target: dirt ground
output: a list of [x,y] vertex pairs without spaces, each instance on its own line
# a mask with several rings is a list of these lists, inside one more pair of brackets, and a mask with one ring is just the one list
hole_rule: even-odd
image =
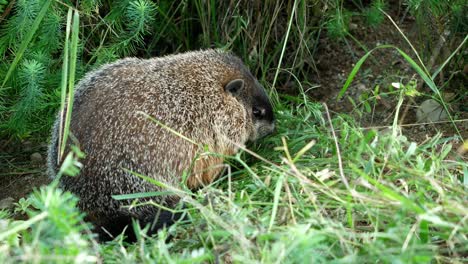
[[20,198],[24,197],[28,194],[35,188],[49,183],[50,181],[46,175],[45,158],[46,157],[47,145],[43,143],[40,144],[27,141],[22,142],[18,141],[0,141],[0,209],[7,209],[11,207],[13,202],[17,202]]
[[[422,102],[429,99],[434,93],[424,83],[411,66],[395,49],[380,49],[376,51],[365,62],[342,98],[337,100],[338,95],[350,73],[359,59],[367,53],[360,45],[365,45],[370,50],[380,45],[393,45],[399,48],[416,60],[416,56],[411,47],[391,21],[387,19],[377,28],[365,27],[359,17],[350,23],[351,33],[357,41],[349,40],[342,42],[333,41],[324,36],[319,41],[316,62],[318,73],[315,77],[319,88],[310,90],[309,95],[318,101],[325,102],[334,113],[347,113],[353,115],[359,122],[361,127],[383,129],[392,124],[395,115],[398,98],[397,94],[385,96],[392,83],[399,82],[405,84],[412,80],[417,80],[417,88],[423,95],[415,97],[406,97],[400,110],[399,119],[403,134],[410,140],[421,143],[438,133],[445,137],[455,136],[459,133],[464,139],[468,139],[468,92],[465,85],[467,77],[467,65],[461,67],[454,76],[449,86],[440,90],[447,104],[454,120],[465,120],[456,123],[458,131],[449,120],[441,120],[436,122],[418,121],[416,113]],[[420,54],[425,48],[425,43],[421,43],[415,24],[415,20],[411,17],[403,17],[400,10],[390,10],[390,16],[399,18],[396,22],[401,30]],[[433,66],[428,70],[432,72],[450,55],[451,50],[447,47],[443,47],[437,56],[432,53]],[[380,93],[374,101],[370,103],[371,113],[366,113],[363,106],[359,104],[363,95],[376,95],[373,91],[378,84]],[[448,73],[443,71],[434,79],[438,87],[442,87],[442,80],[447,79]],[[454,146],[459,146],[463,142],[453,141]],[[358,108],[350,102],[350,98],[356,102]]]
[[[352,114],[360,123],[362,127],[373,127],[382,129],[392,123],[395,113],[398,95],[384,96],[392,82],[406,82],[413,78],[417,79],[415,72],[394,49],[387,49],[378,51],[364,64],[343,98],[337,102],[336,98],[354,65],[366,52],[357,42],[350,39],[343,41],[330,40],[324,33],[320,40],[315,61],[318,73],[314,78],[318,87],[308,92],[310,97],[315,100],[327,103],[333,115],[340,113]],[[45,162],[47,146],[43,141],[39,143],[14,141],[0,141],[0,208],[7,208],[37,187],[50,182],[45,172]],[[457,133],[453,125],[446,121],[436,124],[417,124],[416,115],[416,108],[429,97],[419,97],[404,101],[400,115],[405,115],[401,121],[403,132],[410,140],[421,143],[438,133],[442,133],[443,137],[451,137]],[[392,44],[400,48],[413,57],[414,53],[393,24],[388,19],[378,28],[363,27],[361,21],[357,20],[351,23],[351,33],[361,44],[365,44],[368,50],[382,44]],[[466,97],[466,92],[460,92],[457,87],[445,89],[442,94],[454,94],[457,99],[448,103],[455,119],[466,121],[457,123],[458,129],[463,138],[468,139],[468,110],[464,104],[467,98],[459,98],[463,93]],[[359,104],[363,93],[371,94],[376,85],[380,85],[380,92],[384,94],[373,102],[371,112],[367,113],[360,106],[356,107],[350,102],[349,97]],[[413,44],[418,42],[413,26],[415,21],[408,17],[397,22]],[[421,91],[432,94],[428,88],[423,85],[418,87]],[[456,149],[462,142],[451,140]],[[462,79],[467,77],[461,69]]]

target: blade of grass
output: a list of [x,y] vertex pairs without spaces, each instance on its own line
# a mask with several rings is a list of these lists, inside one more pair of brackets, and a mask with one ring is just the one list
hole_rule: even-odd
[[427,68],[425,66],[419,54],[415,48],[403,32],[394,21],[391,17],[390,15],[389,15],[383,10],[379,8],[379,9],[384,15],[388,17],[388,18],[391,22],[397,29],[402,36],[411,48],[415,54],[421,64],[422,68],[423,68],[425,73],[428,74],[429,74],[429,72]]
[[304,147],[298,151],[293,160],[293,162],[297,162],[303,154],[304,154],[311,148],[316,144],[316,140],[312,140],[307,144]]
[[191,139],[187,137],[175,130],[166,125],[159,121],[147,114],[141,111],[137,111],[137,113],[142,115],[146,118],[160,126],[165,129],[183,139],[191,143],[200,147],[201,147],[201,144],[198,143]]
[[461,48],[462,47],[463,47],[465,43],[468,39],[468,35],[466,35],[464,39],[461,43],[455,50],[436,71],[432,74],[431,78],[434,79],[439,73],[453,57]]
[[118,200],[123,200],[132,199],[143,198],[159,196],[164,196],[171,195],[175,194],[173,192],[165,191],[157,191],[153,192],[145,192],[126,194],[116,195],[112,195],[112,198]]
[[66,113],[65,123],[60,155],[63,155],[68,137],[71,119],[71,115],[73,107],[74,91],[75,76],[77,56],[78,45],[79,37],[79,13],[75,10],[73,17],[73,26],[72,30],[70,56],[70,61],[68,79],[68,103]]
[[274,195],[273,209],[272,210],[269,226],[268,228],[268,232],[270,232],[274,224],[278,208],[279,200],[282,187],[284,178],[284,174],[282,174],[279,178],[276,184]]
[[8,80],[15,69],[17,65],[22,58],[26,49],[33,38],[40,24],[45,16],[52,1],[48,0],[44,4],[41,9],[32,25],[31,29],[28,32],[20,46],[18,51],[13,61],[10,66],[1,86],[2,90]]
[[275,96],[275,103],[279,102],[279,99],[277,93],[273,94],[274,91],[276,91],[275,86],[276,82],[280,69],[284,55],[286,48],[293,20],[294,17],[296,12],[297,5],[297,1],[294,1],[293,8],[291,13],[287,31],[284,39],[283,46],[278,64],[273,81],[272,85],[272,89],[270,93],[270,96]]
[[33,224],[40,221],[44,219],[48,216],[48,212],[43,212],[39,214],[9,229],[2,233],[0,233],[0,241],[2,241],[9,236],[23,230],[30,228]]
[[392,133],[393,137],[397,137],[398,133],[398,126],[399,128],[398,122],[400,110],[404,100],[404,91],[405,90],[401,89],[398,100],[395,112],[395,114],[392,126]]
[[65,36],[64,50],[62,70],[61,83],[61,97],[60,118],[59,133],[58,142],[58,146],[57,165],[60,161],[62,156],[62,141],[63,137],[64,115],[66,101],[67,87],[68,73],[69,41],[70,31],[72,19],[72,8],[69,8],[67,16],[66,37]]
[[374,51],[378,49],[384,48],[388,48],[393,47],[390,45],[384,45],[374,48],[369,51],[362,57],[359,60],[353,68],[351,72],[348,76],[348,78],[339,93],[336,100],[340,100],[354,79],[355,76],[363,64],[371,54]]
[[170,186],[162,182],[155,179],[142,174],[140,174],[136,172],[123,168],[122,168],[124,171],[138,177],[156,186],[166,189],[173,189],[175,188],[170,188]]

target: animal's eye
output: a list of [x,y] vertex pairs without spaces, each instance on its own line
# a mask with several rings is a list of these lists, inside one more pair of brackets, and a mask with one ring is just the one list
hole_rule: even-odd
[[252,111],[253,115],[257,118],[261,118],[264,117],[265,113],[265,109],[264,109],[257,107],[253,107]]

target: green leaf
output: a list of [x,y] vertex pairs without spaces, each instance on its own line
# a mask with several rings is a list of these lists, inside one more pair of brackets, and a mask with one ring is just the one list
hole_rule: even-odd
[[374,51],[378,49],[385,48],[389,48],[394,46],[388,45],[383,45],[375,48],[366,53],[356,64],[353,68],[346,81],[343,87],[340,91],[338,95],[337,100],[340,100],[344,94],[347,90],[352,81],[353,81],[355,76],[363,64],[371,54]]
[[149,197],[162,196],[172,195],[176,194],[174,192],[166,191],[157,191],[155,192],[150,192],[138,193],[126,194],[116,195],[112,195],[112,198],[118,200],[125,200],[130,199],[145,198]]
[[64,130],[63,137],[61,145],[61,155],[63,155],[68,137],[71,118],[72,108],[73,110],[74,87],[76,67],[77,54],[78,46],[79,22],[79,15],[78,11],[75,11],[73,17],[73,24],[71,40],[70,60],[68,78],[68,102],[65,120]]
[[284,174],[282,174],[277,181],[274,194],[274,198],[273,207],[271,215],[270,222],[268,230],[270,231],[273,226],[276,215],[278,208],[279,200],[282,187],[284,178],[285,177]]

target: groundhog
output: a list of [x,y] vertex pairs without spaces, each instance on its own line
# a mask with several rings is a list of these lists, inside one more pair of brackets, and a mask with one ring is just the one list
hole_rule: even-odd
[[[160,228],[171,224],[180,217],[153,205],[141,206],[129,209],[132,200],[114,200],[111,195],[164,191],[159,187],[135,176],[135,172],[150,177],[170,186],[179,187],[186,172],[186,186],[193,190],[210,183],[223,171],[223,156],[235,154],[240,146],[270,134],[274,129],[274,117],[272,107],[265,90],[237,56],[218,50],[205,50],[149,59],[127,58],[103,66],[87,75],[77,84],[71,118],[70,133],[86,156],[82,161],[83,167],[77,177],[61,177],[60,182],[62,189],[72,192],[79,197],[79,208],[87,213],[87,219],[93,223],[101,240],[106,240],[121,233],[133,218],[143,226],[150,224],[149,234],[153,234]],[[49,174],[54,177],[63,160],[57,161],[60,115],[55,123],[48,155]],[[153,201],[168,208],[175,208],[180,200],[176,195],[152,196]],[[206,148],[211,152],[221,155],[206,155]],[[130,241],[135,238],[129,231]],[[126,230],[132,230],[131,224]]]

